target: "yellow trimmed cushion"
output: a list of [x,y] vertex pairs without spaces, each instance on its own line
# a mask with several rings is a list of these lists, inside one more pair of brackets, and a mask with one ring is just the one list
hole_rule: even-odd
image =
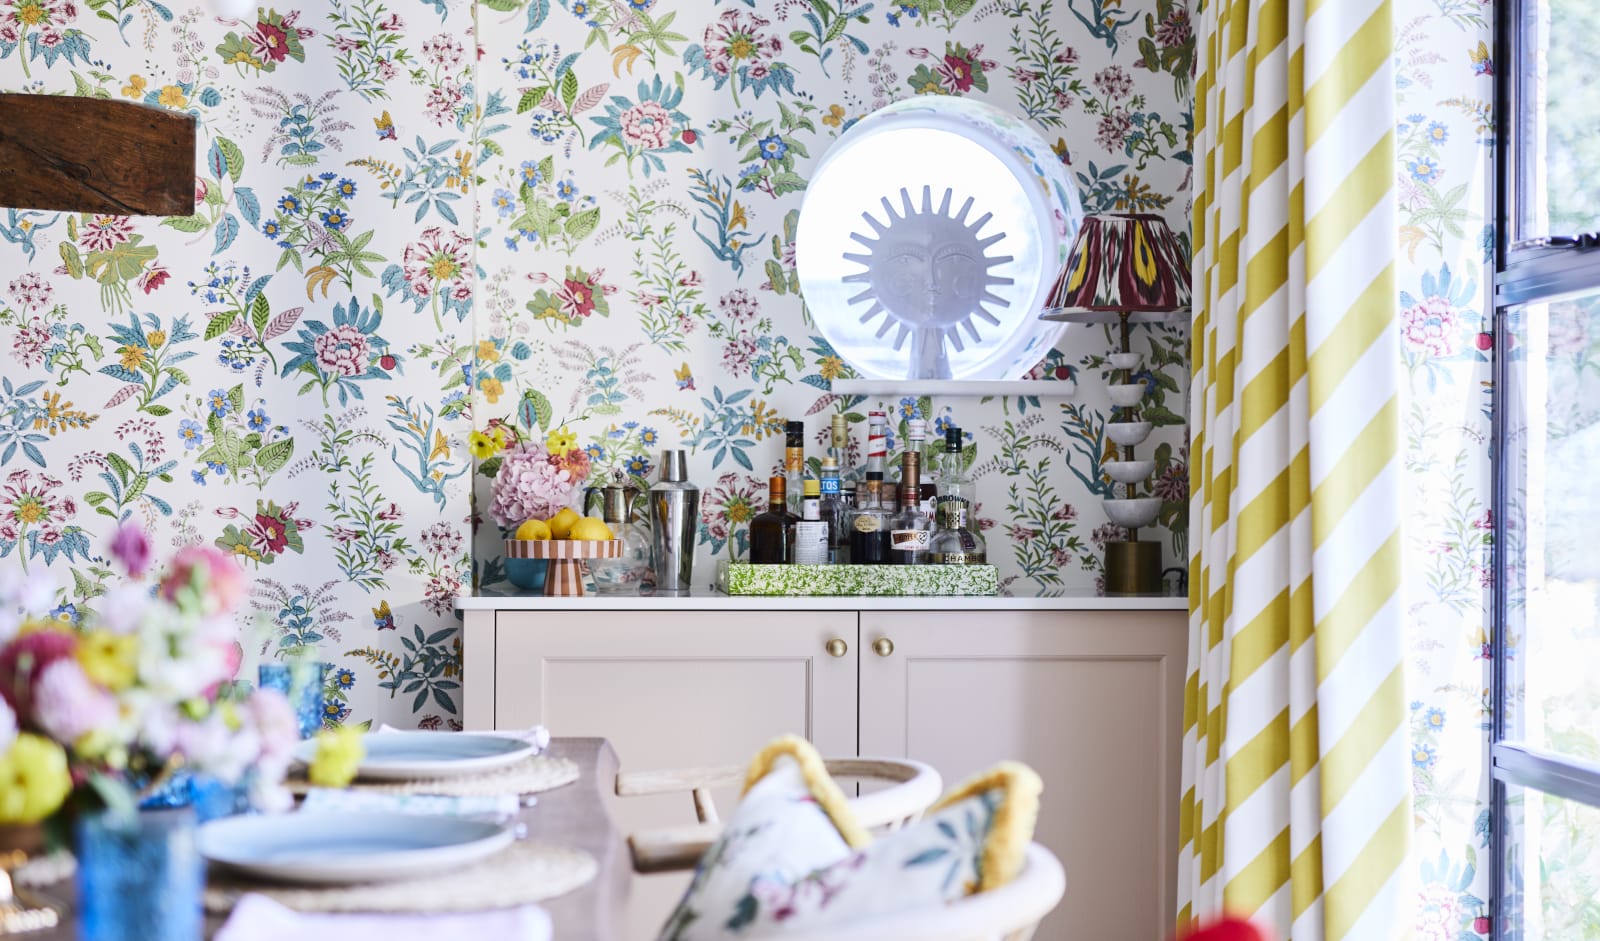
[[1041,781],[1027,766],[1008,761],[974,777],[944,797],[920,821],[874,838],[860,830],[841,792],[810,745],[792,735],[768,745],[751,764],[745,797],[729,819],[727,830],[702,859],[693,883],[662,931],[661,941],[768,938],[843,926],[867,917],[940,907],[966,895],[1003,886],[1019,871],[1036,822]]

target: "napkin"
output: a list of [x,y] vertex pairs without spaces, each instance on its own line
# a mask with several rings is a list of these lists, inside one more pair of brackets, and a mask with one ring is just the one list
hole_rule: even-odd
[[264,896],[251,893],[241,898],[214,941],[281,941],[287,937],[302,941],[442,941],[446,939],[495,939],[499,941],[551,941],[553,934],[550,918],[542,907],[531,905],[464,913],[412,914],[356,913],[303,913],[288,908]]

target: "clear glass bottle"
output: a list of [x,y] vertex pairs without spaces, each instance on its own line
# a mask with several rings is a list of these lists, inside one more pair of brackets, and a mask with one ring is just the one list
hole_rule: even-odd
[[802,512],[799,521],[795,523],[794,562],[800,564],[827,564],[830,560],[830,551],[833,541],[830,523],[822,516],[820,496],[820,482],[812,477],[803,482]]
[[851,519],[850,546],[850,564],[886,564],[889,560],[889,515],[882,510],[880,494],[883,483],[881,472],[868,471],[864,482],[857,490],[859,505]]
[[612,482],[601,490],[602,498],[601,515],[621,544],[621,555],[615,558],[599,558],[586,560],[598,594],[635,594],[648,583],[654,583],[648,528],[635,517],[632,497],[625,486],[620,471],[614,475]]
[[922,564],[929,549],[934,522],[926,515],[920,498],[921,421],[914,419],[908,424],[908,446],[901,456],[900,494],[899,511],[891,520],[890,541],[890,561],[895,564]]
[[785,477],[774,476],[769,479],[769,499],[768,510],[754,517],[750,524],[750,562],[756,564],[788,564],[794,561],[795,522],[799,518],[787,512],[785,497]]
[[[887,421],[885,413],[881,410],[869,410],[867,455],[863,474],[864,478],[876,473],[879,480],[884,480],[887,445]],[[879,499],[888,498],[891,514],[894,493],[891,489],[885,492],[880,491],[878,495]],[[866,504],[862,490],[858,487],[857,499],[859,508],[865,508]],[[872,506],[883,509],[882,503],[876,502]]]
[[830,441],[827,456],[833,458],[838,469],[841,482],[853,481],[857,478],[849,464],[849,443],[847,417],[841,413],[836,413],[831,416],[830,429]]
[[843,541],[847,545],[847,539],[843,526],[845,507],[842,496],[838,465],[831,454],[822,460],[819,487],[819,514],[829,527],[829,540],[828,563],[840,563],[840,545]]
[[968,504],[962,498],[948,498],[940,501],[937,510],[937,527],[931,538],[926,560],[930,564],[981,564],[986,562],[986,546],[983,538],[975,526],[969,529]]
[[976,490],[974,481],[966,472],[962,452],[963,436],[960,427],[952,425],[947,427],[945,438],[945,450],[940,456],[939,477],[937,484],[937,502],[942,503],[950,499],[961,499],[969,511],[976,505]]
[[797,518],[800,514],[805,474],[804,449],[804,425],[802,421],[788,420],[785,426],[785,442],[784,475],[786,486],[787,510]]

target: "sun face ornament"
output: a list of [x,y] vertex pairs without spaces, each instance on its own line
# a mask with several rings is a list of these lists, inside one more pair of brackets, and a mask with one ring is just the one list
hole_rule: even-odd
[[963,98],[898,101],[857,121],[824,156],[807,189],[796,236],[796,262],[802,293],[821,334],[862,377],[878,379],[1014,379],[1045,357],[1062,326],[1036,320],[1036,314],[1066,256],[1083,213],[1074,185],[1047,143],[1019,119],[990,106]]

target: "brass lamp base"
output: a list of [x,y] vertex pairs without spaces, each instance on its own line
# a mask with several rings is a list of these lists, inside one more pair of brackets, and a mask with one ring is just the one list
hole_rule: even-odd
[[1158,541],[1110,541],[1105,544],[1105,591],[1107,595],[1159,594],[1164,591],[1161,569],[1161,545]]

